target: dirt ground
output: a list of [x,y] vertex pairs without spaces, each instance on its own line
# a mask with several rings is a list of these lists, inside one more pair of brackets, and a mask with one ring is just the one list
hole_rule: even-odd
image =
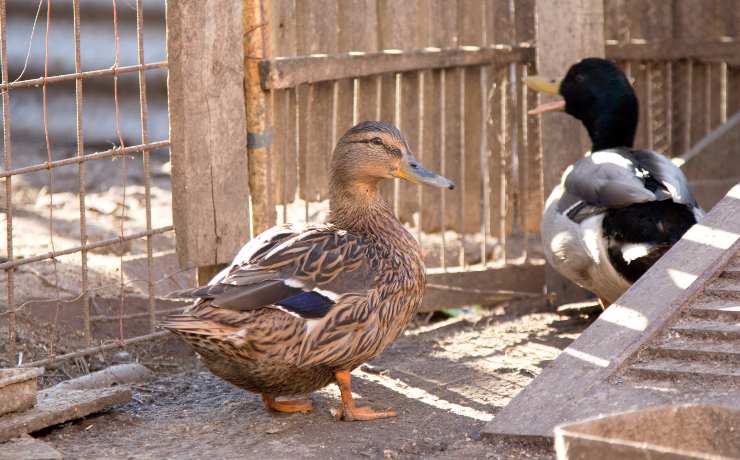
[[355,371],[353,389],[361,403],[378,408],[392,407],[400,414],[397,418],[368,422],[336,422],[331,414],[338,402],[338,390],[333,385],[311,395],[316,410],[310,415],[271,414],[265,411],[258,396],[238,389],[214,377],[193,359],[183,361],[183,365],[151,382],[135,387],[133,402],[105,413],[50,429],[36,436],[57,448],[68,458],[186,458],[239,458],[262,459],[314,458],[331,459],[358,458],[553,458],[553,452],[538,446],[495,444],[480,439],[480,429],[587,326],[587,321],[540,313],[518,316],[490,312],[459,317],[410,330],[375,361]]

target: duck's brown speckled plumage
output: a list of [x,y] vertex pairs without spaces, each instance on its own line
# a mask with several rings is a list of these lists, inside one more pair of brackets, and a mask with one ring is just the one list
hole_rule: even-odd
[[[331,215],[328,224],[302,227],[287,225],[272,228],[244,247],[231,266],[205,287],[178,294],[199,298],[185,313],[167,318],[163,325],[189,343],[213,373],[239,387],[271,397],[311,392],[333,382],[337,371],[349,371],[378,355],[400,335],[421,303],[425,282],[424,268],[419,244],[396,218],[377,192],[377,183],[385,177],[376,171],[380,164],[372,159],[365,164],[363,140],[376,135],[387,144],[408,148],[401,134],[389,125],[375,124],[387,130],[352,128],[338,144],[332,164],[330,194]],[[276,304],[294,291],[310,291],[334,298],[327,311],[318,314]],[[387,155],[392,160],[401,161],[397,151]]]

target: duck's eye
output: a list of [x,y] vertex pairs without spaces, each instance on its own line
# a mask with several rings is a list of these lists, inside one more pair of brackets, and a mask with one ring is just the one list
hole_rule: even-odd
[[383,144],[383,143],[382,139],[376,137],[372,139],[371,140],[370,142],[375,145],[382,146]]

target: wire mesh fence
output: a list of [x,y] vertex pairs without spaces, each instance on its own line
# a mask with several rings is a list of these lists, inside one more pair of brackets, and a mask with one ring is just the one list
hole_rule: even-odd
[[[0,323],[4,325],[3,358],[10,365],[41,365],[161,336],[155,329],[158,285],[179,275],[176,269],[155,270],[156,251],[168,248],[172,231],[168,179],[162,172],[169,144],[167,137],[165,91],[166,61],[164,55],[164,3],[120,0],[86,2],[83,9],[79,0],[43,0],[36,2],[6,0],[0,1],[0,34],[2,66],[3,166],[0,177],[4,184],[2,217],[5,233],[0,264],[4,300]],[[147,326],[125,331],[124,320],[144,319]],[[145,15],[152,19],[154,34],[145,32]],[[150,119],[150,97],[155,100],[155,120]],[[146,53],[145,38],[150,38],[155,52]]]

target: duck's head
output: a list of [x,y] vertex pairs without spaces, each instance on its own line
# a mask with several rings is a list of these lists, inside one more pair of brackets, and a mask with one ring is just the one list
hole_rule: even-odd
[[635,93],[627,77],[613,62],[599,58],[586,58],[570,67],[564,78],[558,79],[535,76],[528,77],[525,82],[530,89],[563,98],[559,100],[542,104],[528,113],[539,114],[552,111],[563,111],[580,120],[587,129],[593,144],[593,151],[616,147],[632,147],[638,122],[639,106]]
[[395,126],[378,121],[364,121],[349,129],[338,142],[334,152],[331,164],[331,185],[333,189],[359,189],[366,188],[374,190],[379,181],[396,177],[417,184],[425,184],[443,188],[453,189],[455,185],[452,181],[424,168],[413,155],[404,136]]

